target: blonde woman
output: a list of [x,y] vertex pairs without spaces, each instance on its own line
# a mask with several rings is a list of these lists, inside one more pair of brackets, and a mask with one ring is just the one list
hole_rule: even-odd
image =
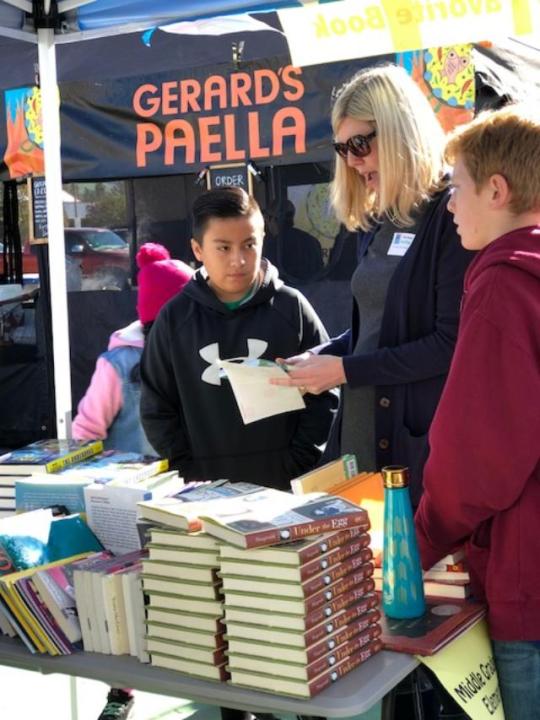
[[351,281],[353,312],[350,330],[307,354],[287,359],[295,367],[284,382],[316,394],[335,386],[342,386],[341,403],[326,450],[326,460],[344,453],[355,452],[361,470],[373,470],[389,464],[406,464],[411,470],[411,494],[415,506],[420,499],[422,470],[428,451],[427,434],[449,367],[456,339],[463,274],[473,255],[462,248],[447,203],[450,195],[443,157],[444,135],[428,102],[410,76],[399,66],[387,65],[363,70],[348,82],[337,97],[332,114],[336,167],[331,196],[338,219],[351,230],[358,230],[358,264]]

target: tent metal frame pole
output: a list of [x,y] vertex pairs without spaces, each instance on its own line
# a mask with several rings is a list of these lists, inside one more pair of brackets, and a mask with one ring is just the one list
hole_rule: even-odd
[[57,83],[56,53],[53,29],[39,29],[37,31],[44,142],[45,180],[46,178],[51,302],[56,420],[58,438],[71,438],[71,407],[72,403],[71,386],[69,330],[67,300],[66,267],[62,194],[59,90]]

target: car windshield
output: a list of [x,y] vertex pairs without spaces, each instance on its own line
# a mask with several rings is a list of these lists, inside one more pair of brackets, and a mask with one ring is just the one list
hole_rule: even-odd
[[101,250],[109,248],[116,249],[124,249],[128,247],[127,243],[117,234],[109,230],[95,231],[88,230],[83,232],[84,238],[90,247],[95,250]]

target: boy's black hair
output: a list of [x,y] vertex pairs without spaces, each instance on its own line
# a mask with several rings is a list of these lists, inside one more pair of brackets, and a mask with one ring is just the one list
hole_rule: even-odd
[[206,192],[196,199],[192,208],[192,236],[201,245],[209,221],[214,218],[222,219],[248,217],[261,212],[260,208],[256,200],[240,188],[235,187],[230,188],[214,189]]

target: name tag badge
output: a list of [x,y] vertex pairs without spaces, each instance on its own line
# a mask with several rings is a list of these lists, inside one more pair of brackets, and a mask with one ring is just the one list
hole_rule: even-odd
[[387,254],[393,256],[404,256],[415,238],[415,233],[395,232],[393,238],[388,250]]

